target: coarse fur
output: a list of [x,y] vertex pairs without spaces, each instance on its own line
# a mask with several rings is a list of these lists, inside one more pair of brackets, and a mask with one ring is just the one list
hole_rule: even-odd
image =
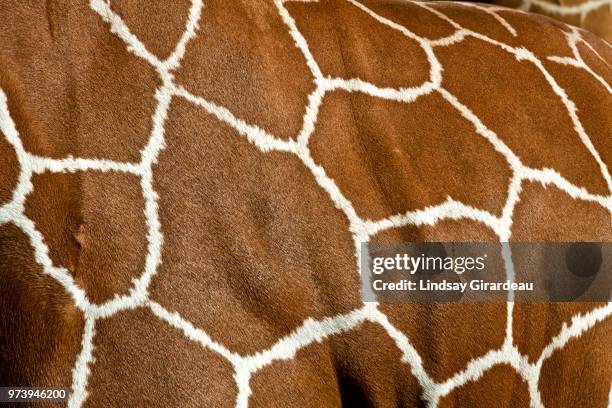
[[441,407],[464,406],[605,407],[609,405],[612,376],[612,303],[492,304],[426,303],[362,303],[358,270],[361,241],[612,241],[612,68],[612,47],[591,33],[539,16],[494,7],[438,2],[360,1],[196,0],[177,6],[175,1],[51,1],[43,2],[3,1],[0,5],[0,366],[0,386],[58,386],[70,388],[69,407],[159,406],[164,407]]

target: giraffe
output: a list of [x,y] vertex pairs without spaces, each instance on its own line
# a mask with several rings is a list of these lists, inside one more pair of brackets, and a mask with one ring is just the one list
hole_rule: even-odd
[[0,42],[0,147],[2,155],[0,193],[0,311],[0,381],[3,385],[68,386],[68,407],[151,406],[261,407],[394,406],[607,406],[611,403],[612,355],[606,346],[612,334],[612,303],[526,304],[362,303],[358,270],[361,242],[426,241],[611,241],[612,232],[610,45],[581,29],[510,9],[453,3],[356,1],[193,1],[178,8],[173,2],[141,3],[93,0],[73,3],[2,4]]
[[517,8],[521,10],[537,12],[589,30],[612,43],[612,2],[608,0],[574,0],[570,1],[562,0],[557,1],[543,0],[499,0],[494,3],[504,6]]

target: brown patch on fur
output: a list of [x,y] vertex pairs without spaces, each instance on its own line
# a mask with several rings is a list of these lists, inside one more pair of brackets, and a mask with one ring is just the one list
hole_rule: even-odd
[[607,66],[608,65],[612,64],[610,61],[612,60],[612,45],[608,42],[603,40],[597,36],[591,34],[587,32],[581,32],[582,39],[585,39],[606,62]]
[[[612,45],[598,37],[585,32],[581,32],[582,38],[596,51],[599,56],[605,60],[605,65],[610,67],[612,58]],[[580,44],[579,48],[583,46]],[[585,57],[583,54],[583,58]]]
[[435,381],[444,381],[457,372],[463,369],[472,358],[486,354],[489,350],[500,348],[504,341],[506,318],[506,303],[412,303],[394,302],[381,304],[380,308],[388,317],[391,323],[406,335],[423,359],[424,368]]
[[609,347],[612,336],[612,320],[609,316],[578,338],[571,339],[563,349],[557,350],[543,364],[538,388],[539,388],[544,406],[584,408],[607,406],[610,390],[610,381],[612,377],[612,353]]
[[422,390],[416,379],[412,374],[410,364],[402,361],[402,354],[388,334],[380,326],[367,322],[357,329],[331,338],[330,344],[336,365],[336,377],[339,384],[343,405],[348,407],[357,406],[366,402],[366,406],[379,407],[415,407],[423,404],[420,398]]
[[451,3],[437,2],[429,5],[433,8],[441,12],[463,27],[478,33],[488,36],[493,39],[513,46],[517,46],[517,41],[510,31],[505,27],[491,15],[481,10],[470,7],[457,7]]
[[[474,39],[467,39],[458,47],[441,48],[437,54],[445,67],[443,85],[470,109],[514,151],[526,165],[537,168],[548,167],[555,169],[576,185],[583,186],[593,193],[609,194],[608,188],[594,159],[582,142],[574,128],[567,110],[539,70],[528,61],[518,61],[510,54],[493,45]],[[512,69],[498,69],[499,66],[512,66]],[[546,115],[541,113],[542,106],[546,106]],[[484,98],[492,102],[483,103]],[[527,137],[530,143],[524,142]]]
[[62,6],[51,0],[47,8],[44,1],[36,2],[9,1],[0,6],[0,21],[11,21],[0,28],[0,60],[3,66],[0,70],[0,86],[9,97],[9,108],[26,149],[32,153],[58,158],[71,154],[75,156],[137,161],[140,157],[139,150],[147,141],[151,125],[150,120],[154,107],[153,93],[158,82],[154,70],[143,61],[127,51],[124,43],[111,32],[98,15],[89,8],[87,2],[71,2]]
[[[603,161],[607,165],[608,169],[612,169],[612,95],[607,92],[603,85],[587,72],[581,69],[549,62],[546,66],[577,107],[577,113],[589,138]],[[603,103],[593,103],[594,99]],[[584,89],[589,89],[589,92],[584,92]]]
[[[112,317],[97,322],[94,340],[94,354],[96,361],[92,365],[92,371],[89,383],[89,395],[84,407],[104,407],[115,406],[119,400],[122,405],[129,407],[155,406],[160,407],[192,407],[196,406],[233,407],[237,392],[233,377],[233,368],[228,362],[216,354],[187,339],[183,333],[160,320],[144,308],[131,311],[123,311]],[[125,377],[126,373],[130,374],[129,380]]]
[[[5,386],[36,387],[69,387],[72,381],[71,371],[80,350],[81,334],[83,330],[83,318],[70,297],[54,279],[44,274],[41,267],[35,263],[33,250],[26,235],[11,223],[0,226],[0,282],[2,286],[2,295],[0,301],[0,385]],[[57,406],[57,404],[37,404],[37,406]]]
[[422,37],[433,40],[448,36],[453,34],[455,30],[451,24],[441,19],[433,13],[425,9],[410,2],[398,0],[366,0],[360,2],[378,14],[404,27]]
[[0,206],[11,200],[15,188],[18,180],[20,168],[16,154],[13,148],[8,142],[5,137],[4,138],[0,132],[0,157],[2,161],[0,164]]
[[[464,369],[466,365],[473,357],[483,355],[489,350],[499,348],[504,342],[506,319],[506,303],[440,303],[390,302],[380,304],[380,309],[388,316],[391,323],[405,334],[422,357],[425,370],[437,381],[444,381],[458,371]],[[463,220],[459,221],[442,221],[433,226],[414,227],[410,226],[383,231],[372,238],[371,242],[494,242],[499,239],[486,227],[473,221]],[[474,337],[469,337],[467,333],[472,333]]]
[[[502,11],[497,12],[517,31],[516,41],[515,45],[524,47],[532,52],[542,60],[547,56],[553,55],[566,56],[572,56],[571,49],[567,43],[564,32],[569,31],[570,27],[563,23],[556,20],[532,13],[528,14],[511,11]],[[546,37],[546,41],[542,40]],[[538,74],[540,78],[542,74]]]
[[378,219],[446,201],[449,196],[465,203],[497,213],[501,213],[511,173],[507,162],[484,137],[476,134],[472,125],[438,94],[424,96],[409,104],[384,100],[357,93],[338,91],[327,95],[320,110],[318,125],[310,140],[310,145],[315,162],[323,166],[362,217]]
[[34,190],[27,198],[25,205],[25,215],[34,221],[37,229],[43,234],[45,244],[49,247],[49,256],[54,265],[67,268],[74,277],[76,275],[80,254],[80,245],[76,238],[83,221],[80,192],[82,173],[68,174],[57,174],[45,173],[31,177]]
[[362,406],[382,408],[420,406],[421,389],[416,379],[411,373],[409,363],[402,362],[402,354],[388,334],[378,325],[367,322],[352,331],[333,336],[299,351],[293,360],[275,362],[255,375],[252,380],[253,393],[251,400],[255,407],[340,407],[351,407]]
[[237,117],[257,125],[278,136],[286,138],[295,136],[300,130],[308,95],[314,88],[313,80],[304,58],[295,45],[272,2],[231,1],[207,1],[197,38],[192,41],[187,49],[182,68],[177,73],[177,82],[196,94],[230,109]]
[[329,340],[325,340],[325,344],[316,343],[298,351],[295,357],[289,360],[275,361],[269,366],[262,369],[251,378],[251,386],[252,394],[249,401],[249,406],[257,408],[278,407],[291,407],[314,408],[324,407],[337,408],[342,407],[339,385],[336,376],[335,361],[327,344]]
[[167,149],[163,151],[155,168],[155,187],[160,196],[160,219],[166,233],[160,269],[152,284],[151,297],[170,309],[175,310],[231,349],[243,353],[253,352],[268,346],[310,317],[316,318],[348,311],[360,305],[359,283],[353,244],[345,216],[333,206],[327,195],[315,182],[314,178],[296,157],[282,153],[262,153],[235,131],[197,107],[177,98],[172,104],[166,130]]
[[54,264],[68,268],[77,282],[86,292],[91,301],[98,303],[113,297],[115,293],[126,293],[132,285],[131,280],[143,274],[146,249],[146,228],[143,212],[144,205],[140,191],[139,181],[135,176],[119,173],[88,172],[73,174],[44,174],[33,177],[34,191],[28,198],[26,205],[26,213],[35,223],[44,236]]
[[[486,35],[493,39],[515,47],[524,47],[541,57],[552,55],[572,56],[572,52],[565,39],[564,32],[570,29],[563,23],[540,15],[523,13],[513,10],[496,9],[495,12],[509,24],[516,31],[516,36],[512,33],[491,15],[471,7],[457,7],[451,2],[435,2],[428,5],[445,14],[463,27],[478,33]],[[514,8],[519,6],[519,2],[502,0],[492,2]],[[547,38],[547,41],[542,41],[542,38]],[[480,5],[484,7],[490,7],[487,5]]]
[[[537,183],[524,183],[520,201],[515,208],[512,241],[517,242],[537,242],[612,241],[612,228],[610,214],[603,208],[596,204],[574,200],[565,193],[553,187],[546,188]],[[564,322],[569,323],[574,314],[587,312],[600,305],[599,303],[516,303],[514,309],[514,321],[515,343],[521,352],[526,354],[531,361],[536,360],[543,349],[560,330]]]
[[612,241],[612,227],[610,213],[603,207],[598,204],[580,200],[574,200],[566,193],[552,186],[545,187],[538,183],[525,182],[520,195],[521,199],[515,208],[513,219],[512,235],[511,240],[515,242],[565,242],[584,241],[607,242]]
[[603,304],[599,303],[547,303],[543,302],[525,303],[516,302],[514,306],[513,313],[513,323],[514,343],[520,352],[528,357],[529,361],[533,363],[539,358],[543,350],[560,331],[563,325],[571,322],[572,316],[578,313],[586,313]]
[[[363,11],[348,2],[319,2],[321,3],[290,4],[290,10],[300,30],[309,44],[310,48],[324,75],[349,79],[356,77],[382,87],[407,87],[418,86],[429,79],[429,66],[426,55],[418,43],[399,32],[377,21]],[[359,47],[351,46],[360,43]],[[394,63],[389,63],[390,58]]]
[[393,228],[381,231],[370,239],[371,242],[434,242],[497,242],[499,239],[490,228],[479,222],[463,219],[465,220],[442,220],[433,226],[426,225],[420,226],[409,225],[398,228]]
[[168,57],[180,39],[181,35],[185,29],[185,25],[188,17],[190,1],[186,0],[176,1],[152,0],[143,1],[139,0],[113,0],[110,7],[121,16],[132,33],[137,36],[150,51],[160,59]]
[[493,367],[484,373],[483,376],[474,382],[469,382],[455,389],[441,400],[438,406],[442,408],[493,406],[501,408],[525,408],[530,407],[530,397],[527,384],[516,372],[511,366],[504,364]]
[[[612,55],[612,46],[593,35],[589,33],[581,32],[580,35],[585,42],[579,41],[577,47],[581,57],[584,61],[594,72],[600,76],[609,84],[612,82]],[[607,94],[607,98],[611,98],[610,94]],[[600,87],[604,87],[601,83]]]

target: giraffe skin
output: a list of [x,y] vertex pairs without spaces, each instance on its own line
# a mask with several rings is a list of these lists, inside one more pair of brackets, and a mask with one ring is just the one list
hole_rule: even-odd
[[0,7],[0,270],[0,385],[69,387],[68,407],[336,407],[449,407],[460,406],[605,407],[612,403],[611,303],[536,304],[362,303],[358,271],[361,241],[612,241],[612,108],[612,48],[591,33],[543,17],[500,8],[451,3],[356,1],[241,1],[141,2],[92,0],[88,2],[4,2]]

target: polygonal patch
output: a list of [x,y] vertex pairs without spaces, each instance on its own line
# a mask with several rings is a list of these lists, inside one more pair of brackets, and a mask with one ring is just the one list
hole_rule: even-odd
[[409,363],[402,362],[402,353],[382,327],[370,322],[366,322],[352,330],[329,337],[321,343],[315,343],[298,351],[293,359],[285,361],[278,361],[256,373],[251,381],[253,406],[258,407],[282,406],[319,407],[346,407],[361,406],[384,407],[411,407],[420,405],[421,389],[418,382],[411,372]]
[[382,2],[375,0],[362,0],[360,2],[379,15],[404,27],[422,37],[430,40],[434,40],[454,34],[455,30],[452,25],[436,15],[432,12],[411,2]]
[[288,8],[295,19],[299,30],[304,36],[315,59],[318,63],[324,75],[348,79],[357,78],[382,87],[410,87],[419,86],[429,79],[430,67],[425,53],[418,43],[397,30],[378,21],[372,16],[349,2],[334,2],[300,3],[288,3]]
[[612,320],[609,315],[605,320],[600,322],[578,337],[570,339],[563,348],[555,350],[551,356],[543,364],[538,388],[540,392],[544,406],[570,406],[578,408],[597,407],[608,407],[611,388],[612,368],[612,355],[609,346],[612,335]]
[[148,50],[161,59],[166,58],[174,49],[185,29],[191,2],[186,0],[170,2],[156,0],[142,1],[120,0],[113,0],[110,7],[122,18],[132,33],[138,37]]
[[359,282],[354,245],[346,217],[333,203],[306,167],[293,155],[275,152],[263,153],[232,128],[220,122],[200,108],[177,98],[171,106],[166,133],[167,146],[154,167],[155,189],[159,194],[160,218],[165,234],[161,266],[151,285],[151,297],[172,311],[177,311],[232,350],[245,353],[268,347],[280,337],[288,334],[308,317],[316,318],[349,311],[360,305]]
[[74,305],[72,299],[62,286],[50,276],[44,273],[41,266],[34,260],[34,252],[29,239],[22,231],[12,224],[0,225],[0,342],[3,352],[0,358],[0,383],[6,386],[55,387],[63,388],[72,383],[71,371],[81,347],[81,336],[83,329],[83,318],[81,313]]
[[530,397],[527,383],[521,378],[511,366],[505,364],[495,366],[486,371],[479,379],[467,383],[461,386],[456,388],[440,400],[438,407],[443,408],[462,407],[493,406],[503,408],[525,408],[530,407]]
[[[125,43],[109,30],[108,25],[84,2],[72,2],[56,7],[54,2],[38,2],[31,4],[16,2],[13,7],[5,7],[0,12],[0,21],[12,21],[0,27],[0,36],[5,39],[0,56],[1,66],[0,86],[9,96],[9,109],[19,131],[26,150],[39,155],[60,158],[68,155],[130,161],[137,161],[140,157],[139,151],[147,142],[151,127],[151,118],[155,105],[154,92],[159,83],[155,70],[144,61],[128,51]],[[30,44],[27,49],[24,53],[24,44]]]
[[132,280],[143,274],[147,245],[147,230],[144,217],[144,205],[138,177],[121,173],[89,171],[71,174],[42,174],[33,176],[34,190],[26,200],[26,215],[35,222],[37,228],[43,235],[54,265],[66,267],[75,278],[75,282],[85,290],[90,300],[96,303],[100,303],[111,298],[116,294],[125,294],[132,286]]
[[275,5],[271,2],[246,2],[207,1],[197,37],[189,43],[181,68],[177,73],[177,84],[184,86],[193,93],[225,107],[238,117],[282,138],[294,137],[301,128],[308,95],[314,88],[313,79],[304,57],[295,44]]
[[338,91],[327,94],[321,107],[315,132],[310,139],[310,146],[314,160],[321,165],[355,207],[358,214],[365,218],[378,219],[405,212],[443,203],[450,197],[469,205],[499,214],[504,204],[511,173],[507,162],[484,137],[476,133],[472,124],[465,119],[437,93],[420,97],[411,104],[374,98],[363,94]]
[[[408,302],[381,302],[379,309],[387,315],[391,323],[406,335],[422,358],[425,370],[437,381],[443,381],[464,368],[471,359],[481,356],[491,350],[501,347],[505,338],[506,310],[506,303],[475,303],[433,302],[428,303]],[[370,241],[379,242],[410,242],[415,240],[434,242],[462,242],[471,241],[494,242],[499,239],[483,225],[471,220],[459,220],[457,221],[441,221],[435,225],[418,227],[410,226],[388,230],[374,236]],[[466,336],[466,333],[477,333],[477,336]]]
[[465,105],[519,157],[525,165],[536,168],[552,168],[573,183],[593,193],[608,194],[608,188],[597,162],[581,139],[570,118],[570,113],[543,74],[530,61],[517,61],[514,56],[498,47],[479,40],[466,39],[459,45],[439,49],[438,55],[445,68],[443,86],[453,94]]
[[[608,242],[612,240],[612,219],[608,210],[598,204],[579,200],[574,200],[564,192],[554,187],[544,187],[540,184],[525,182],[519,200],[514,212],[511,240],[515,242],[564,242],[585,241]],[[536,361],[544,347],[560,332],[563,323],[569,323],[576,313],[585,313],[602,304],[596,303],[573,302],[569,303],[515,303],[513,321],[515,336],[515,342],[520,351],[528,356],[531,361]]]
[[[107,407],[115,405],[119,400],[126,406],[188,406],[233,407],[237,392],[231,364],[218,355],[187,339],[183,333],[157,318],[149,311],[143,308],[131,311],[123,311],[107,319],[99,320],[96,324],[96,333],[93,341],[95,362],[90,365],[91,372],[88,384],[88,396],[84,407]],[[127,373],[131,374],[128,381],[121,381]]]

